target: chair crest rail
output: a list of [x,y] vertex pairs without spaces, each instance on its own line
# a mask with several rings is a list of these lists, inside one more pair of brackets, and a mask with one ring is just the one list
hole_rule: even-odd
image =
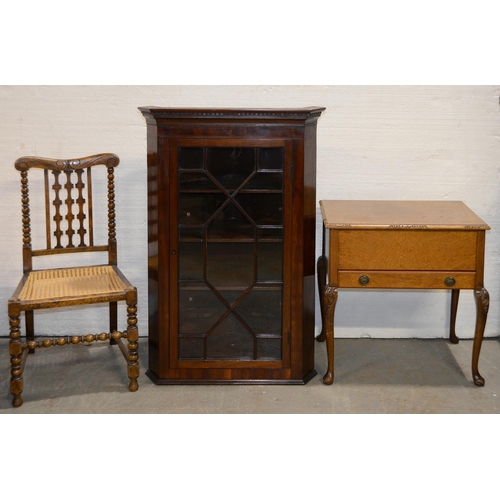
[[65,160],[45,158],[30,156],[22,157],[16,160],[15,164],[15,168],[20,171],[28,170],[31,168],[38,168],[61,171],[68,170],[68,169],[73,170],[83,169],[97,165],[106,165],[107,167],[114,168],[119,165],[119,159],[117,155],[110,153],[103,153],[96,155],[73,159],[65,159]]

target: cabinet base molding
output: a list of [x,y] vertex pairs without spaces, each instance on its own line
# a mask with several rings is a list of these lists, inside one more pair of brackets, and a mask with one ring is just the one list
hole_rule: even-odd
[[304,385],[314,378],[317,374],[316,370],[313,370],[305,375],[304,378],[294,379],[287,378],[281,379],[260,379],[256,378],[224,379],[208,379],[204,378],[194,379],[189,379],[161,378],[149,370],[145,373],[155,384],[160,385]]

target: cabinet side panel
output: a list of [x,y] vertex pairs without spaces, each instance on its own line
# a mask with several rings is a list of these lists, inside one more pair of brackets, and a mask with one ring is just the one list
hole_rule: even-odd
[[295,378],[306,377],[308,373],[314,370],[314,340],[315,258],[315,168],[314,164],[315,152],[310,150],[310,140],[294,140],[293,197],[292,272],[292,368]]
[[158,162],[158,201],[159,213],[158,260],[159,264],[158,277],[158,334],[159,338],[158,367],[158,373],[160,377],[168,370],[169,366],[170,345],[169,341],[170,305],[170,289],[169,285],[170,273],[170,215],[168,210],[170,197],[169,153],[170,149],[170,142],[165,135],[163,130],[159,127],[158,134],[158,148],[160,158]]
[[303,294],[303,307],[304,313],[302,337],[303,369],[304,374],[314,369],[314,338],[315,316],[315,269],[316,213],[316,124],[312,124],[305,127],[304,151],[304,198],[303,257],[303,271],[304,275]]
[[292,339],[291,344],[291,364],[293,377],[297,377],[302,376],[303,368],[303,345],[304,313],[303,306],[304,280],[303,282],[304,246],[303,238],[304,230],[304,200],[303,196],[304,154],[304,145],[303,140],[293,139],[293,164],[291,173],[293,186],[292,205],[292,222],[291,257],[291,335]]
[[159,217],[158,197],[159,193],[158,178],[157,130],[157,126],[147,125],[147,197],[148,203],[147,207],[148,213],[148,309],[149,313],[148,324],[149,368],[149,369],[158,374],[159,340],[158,309],[158,295],[159,291],[158,282],[159,278],[158,253]]

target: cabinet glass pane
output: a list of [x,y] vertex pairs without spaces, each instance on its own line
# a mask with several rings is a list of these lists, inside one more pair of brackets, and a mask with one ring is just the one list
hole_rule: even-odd
[[283,175],[284,161],[283,148],[229,147],[182,148],[178,151],[179,165],[178,247],[179,311],[179,358],[207,360],[280,360],[282,355],[283,234]]
[[282,193],[251,194],[245,193],[236,196],[236,200],[252,220],[258,225],[283,225],[283,211],[282,207],[283,203],[283,197]]
[[179,169],[203,169],[203,148],[182,147],[184,148],[179,148],[178,155],[178,165]]
[[218,211],[216,215],[207,226],[207,237],[209,241],[254,241],[255,237],[255,229],[251,219],[247,218],[245,214],[233,203],[229,202]]
[[255,148],[235,148],[213,147],[207,149],[207,171],[226,189],[236,189],[255,171]]
[[207,340],[207,359],[245,359],[249,360],[254,359],[255,342],[253,334],[247,330],[237,318],[231,313],[213,330]]
[[204,272],[204,265],[203,267],[204,257],[203,232],[201,228],[183,228],[179,230],[179,242],[178,246],[179,262],[179,280],[203,280]]
[[283,170],[283,163],[284,159],[283,152],[283,148],[278,147],[276,148],[259,148],[258,155],[258,170]]
[[282,242],[277,243],[269,242],[259,242],[258,247],[258,263],[257,278],[259,282],[266,281],[274,281],[281,282],[282,278]]
[[216,191],[219,189],[217,187],[210,178],[208,178],[204,172],[191,172],[188,171],[184,172],[179,172],[179,184],[180,192],[201,191]]
[[203,336],[212,328],[223,314],[227,312],[228,308],[219,299],[205,284],[199,283],[199,285],[180,289],[179,294],[179,333],[188,335]]
[[179,359],[199,359],[201,360],[205,358],[204,341],[204,337],[179,337]]
[[282,356],[282,340],[279,338],[258,338],[257,341],[257,359],[262,360],[280,360]]
[[274,289],[253,289],[245,296],[235,308],[236,313],[240,315],[242,319],[253,331],[257,336],[262,334],[273,335],[277,337],[281,336],[281,318],[282,296],[281,286]]
[[207,246],[206,267],[206,277],[208,282],[216,289],[245,289],[251,286],[254,282],[255,271],[254,267],[255,252],[253,243],[213,243],[209,242]]
[[253,177],[246,182],[242,191],[244,192],[253,191],[282,191],[283,174],[279,172],[257,172]]
[[193,193],[179,193],[179,224],[184,225],[200,225],[205,224],[216,211],[222,206],[226,199],[226,197],[221,193]]

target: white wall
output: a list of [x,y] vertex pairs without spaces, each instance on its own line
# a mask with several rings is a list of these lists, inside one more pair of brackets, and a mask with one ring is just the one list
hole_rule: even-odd
[[[326,110],[318,121],[317,199],[413,199],[462,200],[491,226],[486,245],[485,284],[490,293],[490,312],[486,329],[486,336],[497,336],[499,332],[500,239],[499,235],[500,113],[500,86],[0,86],[0,235],[0,302],[4,304],[0,311],[1,336],[8,336],[7,302],[19,280],[22,267],[19,175],[12,165],[19,156],[34,155],[56,158],[72,158],[102,152],[115,152],[122,160],[116,172],[117,233],[120,267],[139,290],[139,327],[142,335],[147,335],[146,125],[137,106],[280,107],[325,106]],[[448,327],[449,294],[445,291],[347,291],[341,290],[336,311],[336,337],[406,337],[437,338],[446,336]],[[37,323],[39,334],[97,333],[106,329],[105,309],[98,307],[87,310],[90,327],[73,327],[75,312],[70,311],[59,321],[53,312],[40,312]],[[457,322],[458,334],[465,339],[473,336],[475,318],[475,306],[472,292],[462,292]],[[321,222],[318,211],[318,251]]]

